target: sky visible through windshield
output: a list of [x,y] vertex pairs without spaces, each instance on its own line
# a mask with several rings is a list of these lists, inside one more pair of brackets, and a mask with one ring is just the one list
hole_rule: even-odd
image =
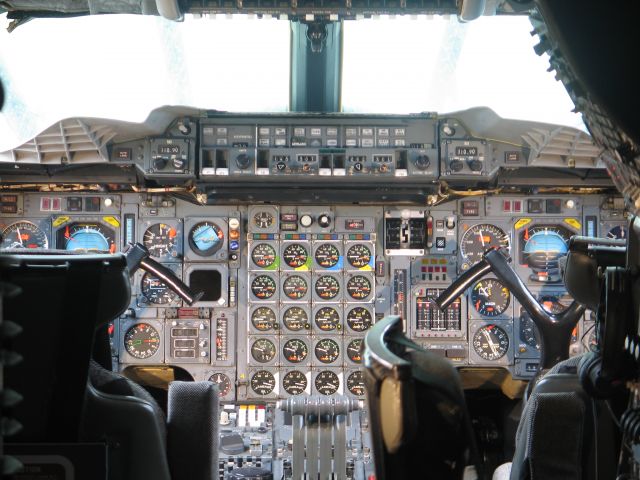
[[[0,28],[0,72],[8,97],[0,119],[0,152],[19,145],[62,118],[78,116],[109,118],[142,122],[153,109],[167,104],[239,112],[280,112],[288,110],[289,94],[290,26],[288,20],[258,19],[240,15],[195,19],[189,16],[182,24],[151,16],[99,15],[69,19],[35,19],[9,33]],[[347,21],[344,28],[343,109],[349,112],[382,113],[448,112],[479,106],[491,106],[500,116],[584,127],[561,83],[547,72],[548,60],[535,54],[528,20],[524,17],[487,17],[468,24],[461,24],[454,18],[420,16]],[[0,25],[7,26],[6,15],[0,15]]]

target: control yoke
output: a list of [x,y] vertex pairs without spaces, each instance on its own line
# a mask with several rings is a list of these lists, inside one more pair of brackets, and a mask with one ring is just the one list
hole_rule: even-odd
[[203,296],[204,292],[199,292],[195,293],[185,284],[169,269],[149,257],[149,252],[145,246],[139,243],[130,243],[124,253],[128,268],[131,275],[137,270],[141,269],[158,278],[168,287],[184,300],[187,304],[191,305],[196,302]]
[[568,358],[572,332],[585,310],[584,306],[574,300],[564,313],[556,315],[548,313],[536,299],[509,265],[510,258],[505,250],[499,248],[489,250],[483,255],[483,259],[459,277],[438,297],[433,301],[442,310],[446,308],[467,289],[486,274],[492,272],[509,290],[517,299],[536,325],[540,334],[541,344],[541,360],[540,369],[544,370],[552,367],[559,362]]

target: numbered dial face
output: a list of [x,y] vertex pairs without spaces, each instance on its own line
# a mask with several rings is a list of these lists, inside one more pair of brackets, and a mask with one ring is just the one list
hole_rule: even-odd
[[355,371],[350,374],[347,378],[346,385],[349,392],[356,396],[363,396],[365,393],[364,377],[362,371]]
[[336,298],[340,291],[340,286],[339,281],[334,277],[329,275],[325,275],[320,277],[316,280],[315,287],[316,294],[322,299],[326,300],[330,300]]
[[304,393],[307,387],[308,383],[307,378],[302,371],[295,370],[294,371],[290,371],[284,375],[282,383],[285,391],[290,395],[298,395]]
[[251,347],[251,354],[254,359],[255,360],[260,363],[267,363],[271,361],[275,358],[276,354],[276,348],[274,344],[271,340],[265,338],[261,338],[254,341]]
[[283,291],[286,296],[290,299],[294,300],[298,300],[302,298],[307,294],[308,290],[308,285],[306,280],[302,277],[298,275],[293,275],[286,278],[283,284]]
[[177,230],[172,226],[162,223],[158,223],[150,226],[145,232],[143,238],[144,246],[148,249],[151,256],[156,257],[160,257],[169,256],[176,257],[178,256],[177,245]]
[[479,224],[471,227],[463,234],[460,244],[460,249],[462,257],[471,265],[475,264],[481,260],[484,253],[491,248],[502,247],[508,250],[510,246],[509,237],[504,231],[495,225],[487,224]]
[[352,298],[356,300],[363,300],[367,298],[371,294],[372,290],[372,286],[370,280],[366,277],[361,275],[357,275],[350,278],[347,283],[346,287],[348,295]]
[[252,375],[250,383],[252,389],[256,394],[261,395],[266,395],[270,394],[274,390],[276,383],[275,377],[271,372],[264,370],[260,370]]
[[340,386],[340,381],[338,376],[335,372],[329,371],[322,371],[316,376],[315,380],[315,384],[316,390],[320,393],[324,395],[330,395],[335,394],[338,390]]
[[148,273],[145,273],[142,278],[141,285],[141,291],[143,296],[151,303],[161,305],[169,304],[173,302],[177,299],[177,294],[168,287],[158,278]]
[[505,287],[496,279],[488,279],[484,279],[475,284],[471,293],[471,302],[476,311],[481,314],[488,317],[495,317],[500,315],[505,312],[509,305],[510,301],[510,291]]
[[254,296],[259,299],[264,300],[268,299],[274,296],[276,292],[277,288],[275,280],[271,277],[267,275],[259,275],[252,280],[251,286],[251,290]]
[[625,226],[619,225],[621,226],[615,226],[608,231],[606,237],[612,239],[626,239],[627,237],[627,229]]
[[321,339],[316,345],[314,350],[316,358],[321,362],[327,364],[335,362],[339,358],[340,349],[338,343],[332,339]]
[[323,307],[318,310],[315,314],[314,319],[316,325],[320,330],[325,331],[333,331],[340,328],[340,316],[338,312],[335,308],[331,307]]
[[283,259],[286,265],[292,268],[298,268],[303,266],[307,261],[308,257],[308,253],[306,249],[302,244],[293,243],[288,245],[283,251]]
[[44,249],[48,249],[48,240],[46,234],[38,226],[31,222],[27,221],[20,221],[9,225],[3,230],[1,235],[2,241],[0,248],[5,249],[36,249],[40,248]]
[[268,307],[259,307],[252,312],[251,316],[251,320],[253,325],[256,330],[263,331],[268,331],[273,329],[277,322],[276,315],[272,309]]
[[366,266],[370,263],[371,259],[371,252],[368,246],[361,244],[355,244],[350,247],[347,252],[346,256],[347,260],[352,267],[357,268],[362,268]]
[[219,391],[219,396],[222,397],[226,396],[231,390],[232,386],[231,381],[228,376],[222,373],[215,373],[209,377],[209,381],[217,384]]
[[321,245],[316,249],[315,254],[315,259],[317,264],[323,268],[329,268],[333,267],[338,264],[340,258],[340,254],[338,248],[334,244],[326,243]]
[[286,341],[282,349],[283,357],[288,361],[294,363],[298,363],[302,362],[307,358],[308,354],[308,348],[305,342],[299,339],[294,338]]
[[99,223],[72,223],[59,230],[57,241],[58,247],[70,251],[102,252],[107,251],[113,253],[116,251],[115,238],[115,234],[113,230]]
[[520,341],[525,344],[534,349],[539,350],[540,348],[540,344],[538,332],[536,327],[534,323],[531,318],[527,315],[523,313],[520,318]]
[[276,251],[272,245],[264,243],[256,245],[253,249],[251,255],[252,262],[257,266],[261,268],[267,268],[273,265],[276,261]]
[[160,346],[160,337],[158,331],[151,325],[144,323],[140,323],[130,328],[126,333],[124,339],[125,348],[130,355],[138,359],[146,359],[154,355],[158,350]]
[[209,221],[204,221],[196,224],[191,228],[188,237],[189,245],[195,254],[205,257],[214,255],[223,246],[224,240],[224,232],[216,223]]
[[560,225],[535,225],[535,226],[524,228],[520,235],[522,264],[529,266],[535,274],[530,277],[534,280],[542,282],[559,282],[561,278],[559,263],[559,259],[568,253],[568,243],[571,237],[574,233],[570,230]]
[[260,229],[264,229],[268,228],[272,226],[274,222],[274,217],[271,213],[267,212],[259,212],[254,215],[253,220],[254,225]]
[[509,340],[507,332],[500,327],[494,324],[484,326],[477,330],[473,337],[473,348],[478,355],[485,360],[492,361],[500,359],[507,353],[509,346]]
[[347,324],[351,330],[358,332],[363,332],[369,329],[372,325],[372,316],[370,312],[366,308],[362,307],[355,307],[348,312],[346,320]]
[[290,307],[284,312],[283,317],[283,322],[286,328],[291,331],[299,331],[307,327],[308,320],[308,316],[306,312],[303,308],[299,307]]
[[347,356],[352,362],[360,364],[362,361],[362,357],[363,339],[354,339],[348,344],[347,349]]

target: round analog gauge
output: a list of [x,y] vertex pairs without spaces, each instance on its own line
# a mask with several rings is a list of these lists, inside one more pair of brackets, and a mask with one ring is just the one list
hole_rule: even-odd
[[273,246],[269,244],[264,243],[260,243],[255,246],[252,251],[251,256],[253,263],[257,266],[261,268],[267,268],[273,265],[276,261],[276,252]]
[[476,353],[484,360],[492,361],[500,359],[507,353],[509,346],[509,340],[507,332],[502,328],[494,324],[490,324],[484,326],[477,330],[473,337],[473,347]]
[[307,358],[308,354],[308,348],[305,342],[297,338],[293,338],[286,341],[283,347],[282,351],[284,358],[288,361],[292,363],[298,363],[302,362]]
[[508,250],[510,247],[509,236],[501,229],[495,225],[487,224],[477,224],[468,229],[463,235],[460,244],[460,249],[462,257],[471,265],[475,264],[481,260],[484,254],[488,249],[493,248],[502,247]]
[[334,244],[328,243],[319,245],[315,251],[315,259],[317,264],[323,268],[329,268],[333,267],[338,264],[340,258],[340,254],[338,248]]
[[286,296],[290,299],[295,300],[299,300],[303,298],[307,293],[308,289],[308,285],[306,280],[302,277],[298,275],[292,275],[287,277],[283,283],[283,291]]
[[276,292],[277,288],[275,280],[271,277],[267,275],[259,275],[254,278],[251,284],[251,291],[255,297],[261,300],[265,300],[273,297]]
[[303,245],[296,243],[292,243],[286,246],[282,254],[285,264],[292,268],[298,268],[303,266],[307,261],[308,257],[308,253],[306,249]]
[[215,373],[209,377],[209,381],[217,384],[219,391],[219,396],[222,397],[226,396],[231,390],[232,386],[231,381],[228,376],[222,373]]
[[303,308],[299,307],[290,307],[284,312],[283,317],[283,322],[286,328],[291,331],[299,331],[307,327],[308,320],[308,316],[306,312]]
[[349,359],[353,362],[358,364],[362,362],[362,357],[363,339],[354,339],[348,344],[347,349],[347,355]]
[[194,253],[200,256],[206,257],[214,255],[222,246],[224,242],[224,233],[218,225],[210,221],[203,221],[194,225],[189,232],[188,239],[189,244]]
[[267,363],[271,361],[275,358],[276,354],[276,348],[273,342],[266,338],[262,338],[255,340],[251,347],[251,354],[254,359],[255,360],[260,363]]
[[168,287],[158,278],[148,273],[145,273],[142,278],[141,283],[141,289],[142,295],[146,298],[148,302],[155,304],[164,305],[174,302],[177,298],[177,294]]
[[113,253],[116,251],[115,238],[115,234],[113,230],[99,223],[91,223],[80,222],[67,225],[58,231],[57,246],[65,250],[72,251],[102,252],[107,251]]
[[620,226],[615,226],[610,229],[607,233],[607,238],[614,239],[619,239],[619,240],[628,238],[627,237],[627,230],[626,226],[622,225],[618,225]]
[[347,252],[346,257],[350,265],[356,268],[362,268],[366,266],[370,263],[371,259],[371,252],[367,245],[361,244],[355,244],[350,247]]
[[546,312],[550,314],[557,315],[561,314],[569,308],[570,304],[570,297],[569,300],[558,297],[554,295],[542,295],[538,300],[541,305]]
[[259,307],[254,310],[251,315],[251,321],[253,325],[256,330],[263,331],[268,331],[274,329],[277,321],[276,315],[272,309],[268,307]]
[[540,350],[540,343],[538,331],[533,321],[526,313],[522,313],[520,320],[520,341],[528,346],[537,350]]
[[254,215],[253,220],[255,226],[261,229],[265,229],[271,227],[274,222],[274,217],[271,213],[262,211],[264,212],[259,212]]
[[348,313],[346,319],[347,324],[351,330],[358,332],[362,332],[368,330],[372,325],[372,316],[369,310],[363,307],[353,307]]
[[338,359],[340,350],[338,343],[332,339],[321,339],[316,345],[314,350],[316,358],[321,362],[327,364],[335,362]]
[[330,395],[335,394],[338,390],[340,386],[340,381],[338,375],[334,372],[325,370],[321,372],[316,376],[315,381],[315,387],[318,392],[324,395]]
[[346,287],[348,295],[352,298],[356,300],[364,300],[371,294],[372,290],[372,286],[370,280],[366,276],[360,275],[355,275],[348,280]]
[[152,326],[146,323],[140,323],[129,328],[125,335],[124,340],[125,347],[128,353],[132,356],[139,359],[146,359],[154,355],[158,350],[160,346],[160,337],[158,331]]
[[574,233],[568,229],[560,225],[540,225],[524,228],[520,236],[521,242],[521,263],[529,267],[534,272],[529,279],[541,282],[557,282],[561,280],[561,275],[559,263],[559,259],[565,256],[568,252],[568,243],[571,237]]
[[474,285],[471,292],[471,302],[477,312],[488,317],[495,317],[500,315],[505,312],[509,305],[510,301],[510,291],[505,287],[496,279],[489,278],[481,280]]
[[325,275],[320,277],[316,280],[315,287],[315,292],[321,299],[325,300],[329,300],[333,299],[338,296],[340,290],[340,286],[339,281],[334,277],[329,275]]
[[298,395],[304,393],[307,387],[308,383],[306,375],[302,372],[297,370],[293,370],[286,373],[283,378],[282,383],[284,390],[290,395]]
[[363,373],[360,371],[353,371],[347,378],[346,385],[349,392],[356,396],[363,396],[365,392],[364,379]]
[[270,372],[266,370],[260,370],[252,375],[250,383],[252,389],[256,394],[261,395],[266,395],[270,394],[274,390],[276,383],[274,375]]
[[163,223],[152,224],[149,228],[146,229],[143,238],[143,242],[152,257],[161,257],[168,256],[177,257],[177,229],[171,226]]
[[48,240],[46,235],[43,230],[33,223],[28,221],[18,221],[7,226],[1,233],[0,237],[2,241],[0,248],[5,249],[40,249],[48,249]]
[[338,312],[335,308],[331,307],[322,307],[315,313],[314,320],[316,325],[320,330],[325,331],[333,331],[340,328],[340,316]]

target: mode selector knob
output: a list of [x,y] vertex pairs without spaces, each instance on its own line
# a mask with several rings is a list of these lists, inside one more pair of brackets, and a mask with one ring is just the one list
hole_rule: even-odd
[[416,167],[421,170],[427,169],[430,165],[430,160],[428,156],[426,155],[420,155],[415,158],[415,162],[414,162]]
[[160,170],[164,169],[167,165],[168,163],[168,159],[164,157],[155,157],[153,161],[153,168],[156,170]]
[[249,167],[251,159],[249,155],[245,153],[240,153],[242,154],[237,155],[235,160],[236,164],[239,169],[243,170]]
[[331,218],[326,214],[321,214],[318,218],[318,223],[320,227],[325,228],[329,227],[331,223]]
[[301,216],[299,221],[301,226],[306,228],[310,227],[313,223],[313,219],[310,215],[306,214],[305,214]]
[[479,160],[472,160],[468,162],[469,168],[473,171],[481,171],[482,169],[482,162]]
[[450,170],[454,172],[458,172],[462,170],[464,166],[463,162],[459,160],[452,160],[449,164],[449,166]]

